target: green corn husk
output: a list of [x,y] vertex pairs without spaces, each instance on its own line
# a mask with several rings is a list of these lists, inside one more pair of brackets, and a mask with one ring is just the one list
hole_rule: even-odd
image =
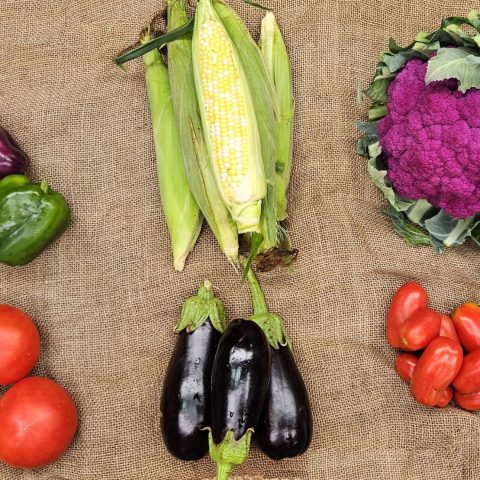
[[237,225],[239,233],[260,232],[260,223],[262,204],[267,188],[262,158],[260,130],[258,129],[254,101],[246,78],[253,73],[247,71],[240,60],[239,53],[242,45],[233,41],[220,18],[213,7],[212,0],[200,0],[197,5],[192,46],[194,74],[200,113],[204,129],[205,138],[211,161],[223,199]]
[[[227,208],[223,202],[217,186],[216,179],[210,165],[210,161],[203,134],[203,129],[199,113],[193,73],[192,48],[192,42],[191,37],[183,37],[168,44],[168,63],[173,102],[177,118],[185,166],[191,191],[217,240],[222,250],[230,261],[235,262],[238,255],[238,236],[236,227]],[[186,24],[189,20],[186,12],[184,0],[166,0],[168,10],[167,19],[168,32]]]
[[293,149],[293,126],[294,106],[292,72],[287,50],[281,33],[273,12],[268,12],[262,20],[259,46],[274,85],[279,104],[279,119],[276,138],[277,152],[275,190],[276,219],[280,221],[287,219],[287,191],[291,173]]
[[[185,170],[178,128],[173,107],[167,68],[158,50],[154,49],[144,55],[145,75],[150,107],[154,138],[157,168],[162,205],[170,236],[175,270],[182,271],[187,257],[194,246],[199,235],[203,219],[199,208],[190,191]],[[142,43],[149,41],[151,36],[148,30],[142,37]]]
[[246,72],[248,85],[253,99],[258,128],[260,134],[262,158],[267,185],[267,194],[262,204],[261,232],[263,236],[263,242],[259,250],[268,250],[278,245],[279,241],[275,209],[274,189],[275,181],[276,147],[276,126],[279,113],[278,102],[272,82],[259,48],[251,36],[249,30],[241,19],[231,7],[221,0],[213,0],[212,4],[234,44],[244,71]]

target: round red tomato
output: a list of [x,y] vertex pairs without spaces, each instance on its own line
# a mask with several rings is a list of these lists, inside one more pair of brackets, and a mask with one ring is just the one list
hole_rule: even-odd
[[40,339],[38,330],[31,318],[25,313],[17,308],[7,305],[0,305],[0,385],[8,385],[17,381],[28,375],[35,365],[40,355]]
[[75,405],[71,397],[60,385],[49,379],[37,377],[29,377],[20,381],[10,388],[0,400],[0,460],[12,466],[22,468],[37,468],[55,461],[65,452],[72,440],[76,431],[78,421]]

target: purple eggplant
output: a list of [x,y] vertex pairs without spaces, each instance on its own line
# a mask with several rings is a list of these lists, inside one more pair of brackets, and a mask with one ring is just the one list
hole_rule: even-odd
[[221,301],[214,297],[211,282],[205,281],[199,290],[197,296],[190,298],[184,303],[180,321],[176,329],[178,336],[167,370],[161,398],[161,429],[164,442],[171,454],[182,460],[196,460],[201,458],[209,451],[208,432],[205,428],[211,424],[211,411],[210,392],[212,367],[218,343],[224,329],[225,319],[224,307]]
[[269,389],[260,420],[255,433],[255,437],[258,445],[263,452],[271,458],[277,460],[303,454],[308,448],[311,442],[313,429],[312,415],[309,397],[302,377],[290,348],[287,344],[276,349],[272,348],[272,358],[271,377]]
[[162,417],[161,426],[164,443],[172,455],[183,460],[197,460],[208,454],[208,432],[202,429],[210,425],[211,412],[210,407],[210,391],[211,371],[216,350],[221,334],[207,321],[193,332],[189,333],[185,330],[179,333],[174,350],[168,367],[161,399],[161,407]]
[[263,292],[251,268],[247,274],[251,291],[254,314],[249,318],[263,328],[270,345],[272,361],[271,368],[271,378],[268,392],[263,409],[260,421],[255,432],[256,441],[261,450],[273,459],[279,459],[296,456],[305,452],[311,443],[313,427],[312,416],[309,398],[304,382],[291,350],[289,339],[285,331],[283,319],[278,315],[268,311]]
[[271,359],[269,345],[263,332],[255,323],[247,320],[238,319],[229,323],[219,345],[215,359],[212,374],[212,431],[213,441],[219,445],[224,439],[229,431],[233,432],[234,439],[238,441],[249,429],[255,429],[259,419],[269,383]]
[[248,455],[252,435],[258,423],[267,391],[270,377],[271,357],[269,344],[261,328],[252,321],[238,319],[229,323],[220,341],[215,358],[212,374],[212,419],[210,441],[210,456],[217,464],[217,480],[225,480],[234,466],[243,463]]
[[1,179],[11,174],[24,174],[29,166],[29,158],[9,133],[0,126],[0,179]]

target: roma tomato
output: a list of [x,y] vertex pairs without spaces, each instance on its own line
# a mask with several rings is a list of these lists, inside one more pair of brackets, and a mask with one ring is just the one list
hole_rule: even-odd
[[480,392],[468,395],[462,394],[461,392],[455,391],[455,400],[459,407],[463,409],[471,411],[475,411],[480,410]]
[[35,468],[43,466],[57,460],[65,451],[73,439],[77,426],[77,414],[75,406],[70,396],[60,385],[49,379],[37,377],[29,377],[20,381],[10,388],[0,400],[0,460],[14,467],[23,468]]
[[439,400],[436,404],[435,406],[437,407],[444,408],[452,401],[454,393],[453,394],[453,390],[449,385],[444,391],[441,396]]
[[428,304],[428,299],[426,291],[417,282],[409,282],[398,289],[392,299],[387,316],[387,323],[386,328],[387,338],[390,345],[395,348],[402,348],[402,344],[399,332],[400,326],[415,313],[420,310],[426,309]]
[[441,317],[441,325],[440,327],[439,336],[451,338],[451,339],[460,343],[460,340],[456,331],[455,327],[451,318],[447,315],[442,314]]
[[[398,355],[396,360],[395,367],[397,372],[402,379],[410,383],[412,376],[418,361],[418,357],[412,354],[408,353],[403,353]],[[450,386],[445,389],[439,400],[435,406],[442,408],[447,406],[451,402],[453,395],[453,391]]]
[[411,379],[418,360],[418,357],[412,354],[408,353],[402,353],[397,356],[395,364],[395,368],[399,376],[405,381],[410,382]]
[[452,320],[462,344],[467,351],[473,351],[480,347],[480,307],[473,302],[469,302],[462,305],[455,310],[452,315]]
[[460,370],[453,382],[453,385],[455,389],[464,394],[472,394],[480,391],[480,349],[470,353],[465,356]]
[[438,404],[444,392],[457,375],[461,367],[463,358],[463,351],[460,344],[446,337],[436,337],[427,347],[419,359],[412,376],[411,387],[411,392],[416,401],[424,405],[432,407]]
[[408,351],[416,351],[424,348],[435,338],[439,335],[441,323],[441,316],[439,313],[427,308],[416,312],[403,323],[399,329],[399,333],[402,344],[402,348]]
[[0,385],[8,385],[21,379],[28,375],[35,365],[40,355],[40,339],[38,330],[31,318],[24,312],[15,307],[7,305],[0,305]]

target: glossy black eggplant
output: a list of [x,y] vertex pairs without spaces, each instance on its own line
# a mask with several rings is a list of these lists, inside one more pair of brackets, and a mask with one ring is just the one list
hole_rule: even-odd
[[255,433],[255,437],[258,445],[263,452],[271,458],[277,460],[303,454],[308,448],[311,442],[313,429],[312,415],[309,398],[303,379],[296,363],[289,345],[281,346],[277,349],[272,348],[271,378],[268,392],[259,423]]
[[198,295],[187,300],[184,305],[181,320],[177,328],[178,336],[167,370],[161,398],[161,429],[164,442],[169,452],[181,460],[196,460],[203,457],[208,451],[208,431],[203,429],[211,424],[211,403],[210,399],[211,375],[215,354],[223,330],[224,320],[223,304],[213,296],[210,282],[206,281],[199,291]]
[[267,392],[270,377],[271,357],[270,348],[263,332],[254,322],[238,319],[231,322],[227,327],[218,347],[213,367],[212,376],[212,431],[213,441],[217,444],[221,443],[229,431],[233,432],[234,439],[238,441],[248,430],[256,428]]
[[185,330],[179,333],[167,371],[161,401],[162,422],[161,423],[163,439],[169,451],[178,458],[185,460],[195,460],[203,457],[208,451],[208,432],[201,430],[210,424],[210,377],[216,349],[221,335],[208,321],[190,334]]
[[279,459],[299,455],[305,452],[311,443],[313,426],[311,409],[308,395],[304,382],[296,364],[290,346],[290,341],[286,333],[283,320],[279,315],[269,312],[262,289],[251,268],[247,275],[251,291],[254,314],[249,318],[258,324],[264,331],[272,350],[271,378],[269,389],[260,420],[256,430],[255,437],[260,448],[269,456],[274,459]]
[[234,466],[242,464],[248,456],[252,435],[260,417],[270,378],[271,354],[268,342],[262,330],[253,322],[245,320],[233,320],[227,327],[217,349],[212,374],[212,418],[211,433],[209,437],[210,455],[217,465],[217,480],[226,480]]

